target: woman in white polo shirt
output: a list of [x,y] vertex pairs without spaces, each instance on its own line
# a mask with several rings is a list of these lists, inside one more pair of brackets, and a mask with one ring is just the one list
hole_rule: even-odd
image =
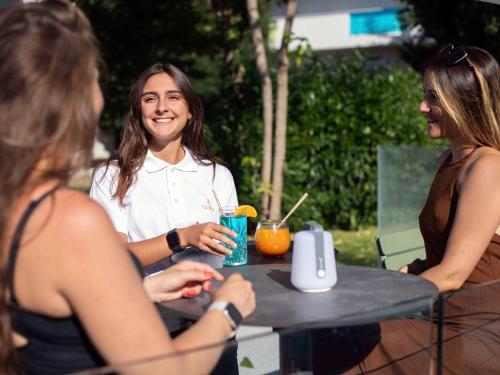
[[94,172],[90,195],[107,210],[119,235],[145,267],[189,246],[194,246],[213,255],[230,254],[229,250],[215,240],[221,241],[235,248],[235,243],[226,237],[224,233],[236,237],[235,233],[219,224],[218,208],[214,190],[223,206],[238,206],[237,194],[232,176],[228,169],[216,163],[203,134],[203,111],[201,102],[186,75],[173,65],[158,63],[148,68],[141,74],[130,93],[130,110],[127,124],[117,157],[110,160]]

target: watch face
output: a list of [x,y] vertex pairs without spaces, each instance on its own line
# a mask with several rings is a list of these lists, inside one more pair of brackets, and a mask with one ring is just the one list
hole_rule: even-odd
[[180,238],[175,228],[167,233],[166,237],[169,248],[175,253],[181,251],[182,249],[180,246]]

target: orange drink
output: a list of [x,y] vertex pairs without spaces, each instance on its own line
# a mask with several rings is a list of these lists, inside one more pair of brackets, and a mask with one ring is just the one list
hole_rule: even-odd
[[279,227],[279,221],[267,220],[269,221],[262,221],[258,223],[255,236],[256,247],[261,255],[270,256],[277,256],[285,254],[288,250],[290,246],[291,240],[289,229],[285,222]]

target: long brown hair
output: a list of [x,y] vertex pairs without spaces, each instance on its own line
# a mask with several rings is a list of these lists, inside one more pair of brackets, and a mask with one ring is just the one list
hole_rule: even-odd
[[451,45],[434,57],[426,71],[432,83],[441,104],[452,119],[463,136],[475,145],[492,147],[500,151],[500,68],[498,63],[492,55],[486,51],[477,47],[465,46],[453,47],[468,55],[460,61],[451,65],[448,63]]
[[[0,374],[13,372],[13,347],[6,274],[8,246],[6,238],[6,227],[11,208],[19,195],[28,191],[47,178],[56,178],[64,182],[88,160],[92,147],[98,116],[94,108],[92,91],[98,52],[89,21],[77,7],[65,0],[51,0],[46,2],[9,5],[0,8],[0,81],[2,85],[0,92],[0,159],[2,164],[0,170],[0,244],[1,248],[0,271]],[[46,161],[41,171],[39,160]],[[33,172],[37,172],[35,181]]]
[[138,171],[145,159],[148,148],[150,137],[142,121],[141,98],[145,85],[151,76],[162,73],[168,74],[174,81],[180,90],[192,116],[182,131],[181,143],[188,147],[196,161],[204,165],[213,165],[215,170],[215,159],[211,152],[203,133],[203,107],[200,99],[194,90],[187,76],[179,69],[172,64],[164,63],[156,63],[142,72],[132,89],[129,98],[130,109],[127,123],[116,158],[112,158],[107,162],[107,166],[116,164],[119,168],[118,183],[113,198],[118,198],[121,204],[127,191],[134,182]]

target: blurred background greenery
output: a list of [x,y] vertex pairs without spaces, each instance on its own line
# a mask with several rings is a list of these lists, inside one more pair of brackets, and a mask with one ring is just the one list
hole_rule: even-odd
[[[427,59],[448,42],[479,45],[489,49],[498,59],[500,28],[499,7],[481,2],[465,0],[448,1],[404,0],[409,6],[400,16],[406,26],[422,25],[424,32],[400,49],[409,67],[373,66],[369,54],[356,53],[349,56],[314,54],[305,40],[300,40],[300,47],[290,53],[287,142],[282,211],[286,213],[306,190],[310,196],[288,222],[292,230],[299,230],[304,220],[316,220],[326,228],[333,228],[336,246],[353,255],[344,255],[351,263],[374,265],[377,201],[377,145],[401,145],[424,146],[431,144],[425,135],[426,123],[417,110],[422,94],[422,69]],[[244,1],[217,0],[165,1],[143,0],[76,0],[90,18],[95,29],[105,63],[102,76],[106,103],[101,120],[101,128],[114,130],[115,142],[119,140],[128,107],[128,95],[132,84],[141,71],[154,62],[160,61],[174,63],[189,76],[205,105],[205,131],[213,152],[225,162],[234,175],[240,202],[258,207],[261,188],[262,123],[260,86]],[[270,5],[287,1],[259,1],[265,38],[275,30],[268,11]],[[81,178],[72,181],[72,186],[88,191],[88,179]],[[268,50],[271,72],[275,80],[276,51]],[[434,43],[425,43],[426,37],[432,38]]]
[[[350,57],[326,57],[315,54],[305,45],[290,54],[289,114],[283,201],[283,211],[287,211],[306,190],[311,196],[290,220],[291,229],[300,228],[304,218],[316,220],[326,227],[357,228],[363,225],[375,225],[376,216],[376,146],[381,143],[427,145],[424,120],[418,115],[418,105],[421,95],[421,76],[413,70],[390,67],[370,67],[368,58],[360,54]],[[262,138],[261,101],[259,79],[256,69],[245,11],[230,2],[213,2],[219,4],[210,9],[205,1],[170,2],[106,0],[79,2],[95,27],[107,68],[105,87],[106,104],[100,126],[116,128],[118,138],[127,109],[129,87],[140,72],[154,61],[169,61],[177,65],[190,76],[205,105],[206,132],[213,150],[227,165],[235,177],[240,201],[259,207]],[[270,51],[271,60],[276,56]]]

